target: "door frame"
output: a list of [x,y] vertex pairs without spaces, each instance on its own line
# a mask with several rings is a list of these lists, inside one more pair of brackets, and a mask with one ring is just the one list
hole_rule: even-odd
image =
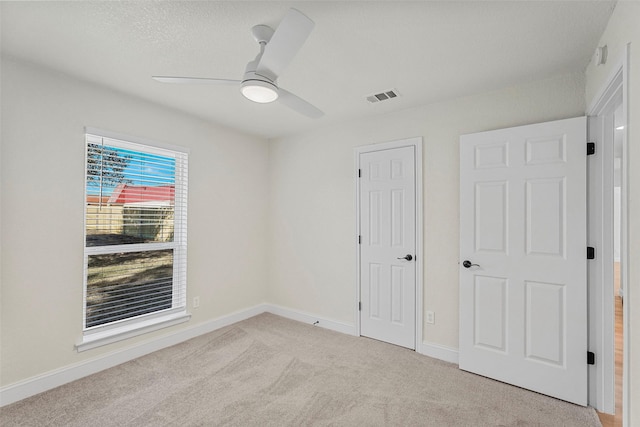
[[[608,270],[604,264],[605,258],[613,261],[613,247],[604,251],[600,250],[602,256],[596,256],[588,275],[590,300],[589,305],[589,330],[590,350],[596,352],[597,363],[589,372],[589,404],[601,412],[614,413],[615,389],[615,356],[614,352],[615,338],[615,316],[613,292],[605,292],[603,281],[603,272]],[[623,49],[622,57],[616,62],[611,74],[600,89],[586,112],[590,119],[588,129],[589,139],[597,128],[593,126],[591,118],[597,118],[614,98],[622,95],[622,108],[625,121],[625,130],[622,143],[623,156],[621,200],[621,278],[624,288],[624,298],[629,301],[628,273],[629,269],[628,254],[628,130],[629,126],[628,105],[629,45]],[[589,182],[592,186],[589,190],[589,203],[589,216],[593,216],[596,221],[589,223],[588,241],[599,244],[606,249],[608,245],[602,246],[603,236],[614,228],[612,215],[602,215],[603,196],[613,196],[613,184],[606,176],[613,176],[614,166],[614,157],[605,159],[601,156],[589,160]],[[622,416],[623,426],[629,426],[629,380],[628,376],[629,360],[629,304],[623,304],[623,355]],[[596,156],[599,149],[596,145]]]
[[416,267],[415,318],[415,351],[421,354],[423,338],[423,225],[423,173],[422,169],[423,159],[422,151],[423,141],[422,137],[413,137],[408,139],[397,140],[354,147],[355,166],[354,171],[356,214],[356,224],[354,237],[356,256],[356,282],[354,311],[356,322],[356,335],[361,337],[361,323],[359,306],[361,291],[361,276],[360,272],[361,262],[359,236],[361,235],[360,228],[360,181],[358,172],[361,168],[360,161],[360,154],[406,147],[414,147],[415,161],[415,230],[416,254],[415,263]]

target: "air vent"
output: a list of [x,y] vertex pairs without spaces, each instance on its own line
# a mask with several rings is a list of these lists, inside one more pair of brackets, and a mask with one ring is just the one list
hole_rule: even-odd
[[370,103],[375,103],[395,98],[399,96],[398,90],[392,89],[391,90],[385,91],[377,94],[371,95],[366,98]]

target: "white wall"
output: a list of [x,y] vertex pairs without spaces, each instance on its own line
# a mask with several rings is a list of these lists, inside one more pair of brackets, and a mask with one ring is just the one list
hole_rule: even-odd
[[[125,348],[141,342],[169,334],[263,302],[266,296],[266,216],[268,193],[268,142],[219,127],[150,103],[4,57],[2,61],[1,242],[1,386],[7,385]],[[83,257],[84,125],[190,148],[188,222],[188,300],[200,296],[200,308],[191,311],[193,316],[190,322],[134,339],[79,353],[73,347],[82,335]]]
[[625,290],[625,303],[629,308],[629,348],[629,400],[630,426],[640,425],[640,265],[637,261],[640,254],[640,170],[637,166],[640,161],[640,84],[638,80],[640,74],[640,2],[619,1],[600,40],[599,45],[608,45],[608,60],[605,65],[597,66],[592,62],[586,69],[586,97],[587,105],[591,105],[615,68],[619,65],[626,46],[630,44],[628,101],[629,107],[627,112],[629,126],[627,130],[629,177],[628,209],[629,243],[629,288]]
[[424,138],[424,309],[435,311],[436,324],[424,324],[424,342],[454,349],[458,348],[458,298],[459,136],[463,134],[584,115],[585,107],[583,74],[570,74],[525,85],[453,100],[350,123],[314,132],[273,140],[270,147],[270,213],[269,296],[272,303],[354,325],[356,321],[356,282],[355,209],[353,147],[361,145],[419,136]]

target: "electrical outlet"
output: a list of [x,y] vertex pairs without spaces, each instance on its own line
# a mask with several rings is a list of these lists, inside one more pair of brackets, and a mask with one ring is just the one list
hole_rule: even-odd
[[435,313],[432,311],[426,311],[426,323],[430,324],[434,324],[435,322]]
[[200,299],[199,297],[195,297],[193,298],[193,302],[192,304],[193,308],[198,308],[200,304]]

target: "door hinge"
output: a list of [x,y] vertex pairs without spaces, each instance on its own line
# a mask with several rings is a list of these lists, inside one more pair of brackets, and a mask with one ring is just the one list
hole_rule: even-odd
[[358,169],[358,176],[360,179],[361,175],[361,169]]
[[361,239],[362,241],[361,236],[362,235],[359,235],[358,238],[358,244],[361,244]]
[[588,260],[592,260],[595,259],[595,248],[593,247],[587,247],[587,258]]
[[588,351],[587,354],[587,364],[590,365],[595,365],[595,353],[593,352]]
[[360,301],[358,304],[358,310],[361,311],[362,305]]
[[587,155],[594,155],[596,151],[596,147],[594,142],[588,142],[587,145]]

